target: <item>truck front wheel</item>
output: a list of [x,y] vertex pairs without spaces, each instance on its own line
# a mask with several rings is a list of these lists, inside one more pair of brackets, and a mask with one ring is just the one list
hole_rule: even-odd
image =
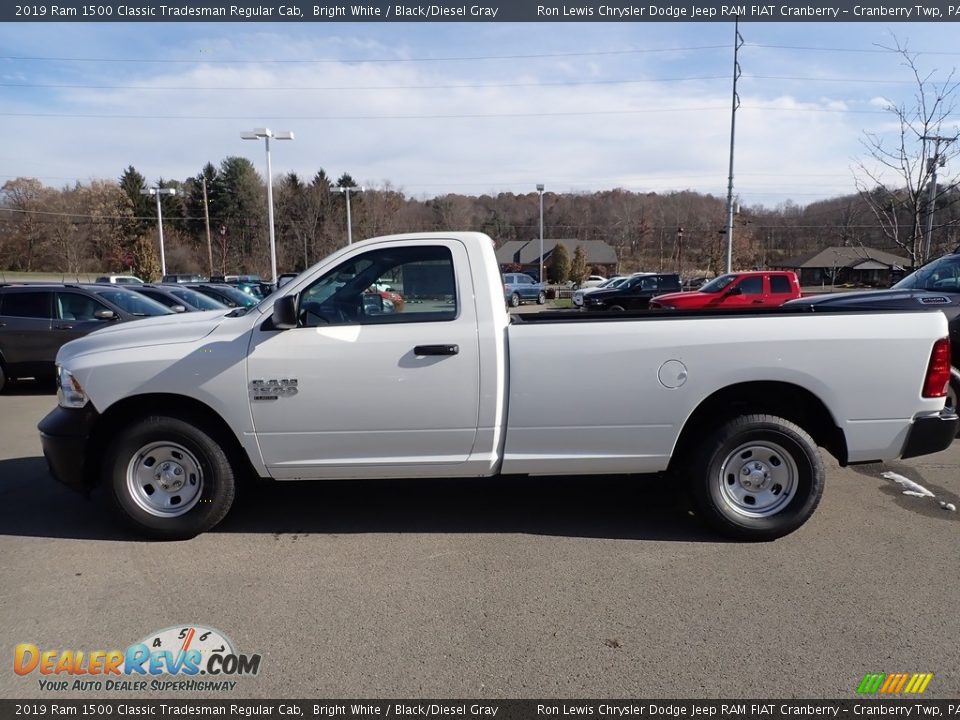
[[188,539],[215,526],[228,512],[235,495],[234,472],[229,459],[215,433],[174,417],[150,416],[133,423],[120,432],[108,448],[103,467],[105,483],[117,509],[140,533],[153,538],[169,540]]
[[804,430],[790,421],[772,415],[757,414],[733,418],[706,438],[695,453],[691,469],[692,495],[697,511],[710,526],[727,536],[745,540],[766,541],[785,536],[800,527],[814,512],[822,496],[825,472],[816,444]]

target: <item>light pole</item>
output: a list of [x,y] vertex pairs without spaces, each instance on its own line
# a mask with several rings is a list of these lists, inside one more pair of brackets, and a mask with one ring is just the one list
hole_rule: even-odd
[[361,186],[339,186],[334,188],[334,190],[345,195],[346,201],[346,213],[348,236],[348,245],[352,245],[352,222],[351,217],[350,194],[352,192],[361,192],[365,189]]
[[543,196],[545,187],[544,184],[537,184],[536,187],[539,197],[539,243],[540,247],[539,252],[539,271],[538,280],[542,285],[544,282],[544,264],[543,260],[544,250],[544,229],[543,206]]
[[247,140],[264,139],[266,148],[268,217],[271,260],[272,283],[277,284],[277,269],[272,188],[272,171],[270,149],[270,139],[283,140],[294,140],[294,134],[289,131],[274,132],[267,128],[256,128],[251,131],[241,132],[241,138]]
[[176,188],[163,188],[159,186],[146,189],[141,191],[141,195],[156,197],[156,203],[158,223],[161,266],[161,276],[166,275],[165,256],[161,204],[161,195],[168,195],[173,196],[177,194]]

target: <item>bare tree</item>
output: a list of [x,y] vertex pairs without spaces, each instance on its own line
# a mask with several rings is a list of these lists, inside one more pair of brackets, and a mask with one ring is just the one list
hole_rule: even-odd
[[[874,215],[885,237],[904,250],[915,267],[923,264],[928,258],[923,238],[933,177],[940,165],[956,155],[960,146],[947,140],[956,138],[957,130],[945,126],[955,109],[960,81],[955,80],[955,70],[951,70],[943,81],[933,80],[935,71],[924,73],[917,64],[918,53],[912,53],[895,38],[893,47],[884,48],[899,55],[903,66],[909,69],[915,83],[913,103],[890,104],[887,109],[896,119],[899,131],[895,139],[865,130],[862,142],[869,154],[869,160],[858,162],[855,178],[858,191]],[[949,192],[957,181],[956,176],[936,188],[932,208],[938,203],[954,196]]]

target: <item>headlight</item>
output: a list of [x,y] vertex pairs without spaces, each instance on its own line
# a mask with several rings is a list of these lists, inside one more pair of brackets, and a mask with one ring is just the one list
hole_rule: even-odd
[[68,408],[81,408],[89,401],[78,380],[66,369],[58,366],[57,381],[58,390],[57,394],[58,398],[58,403],[61,407]]

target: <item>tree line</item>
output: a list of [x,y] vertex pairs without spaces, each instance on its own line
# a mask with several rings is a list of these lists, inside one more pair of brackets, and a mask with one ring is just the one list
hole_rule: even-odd
[[[56,188],[24,176],[5,182],[0,190],[0,270],[65,273],[130,272],[147,280],[160,277],[156,198],[142,193],[150,187],[175,188],[177,194],[161,196],[167,271],[209,274],[256,273],[269,277],[270,260],[265,181],[248,159],[228,156],[218,166],[208,162],[194,178],[150,182],[131,165],[115,180],[98,180]],[[688,190],[652,194],[613,189],[589,193],[546,193],[544,197],[544,237],[578,241],[603,240],[616,249],[621,272],[667,270],[689,275],[722,273],[726,259],[725,199]],[[850,194],[801,206],[789,201],[774,207],[744,206],[735,218],[733,252],[735,269],[774,266],[780,261],[831,246],[854,245],[883,249],[906,256],[916,265],[925,258],[909,256],[889,230],[900,222],[905,238],[915,242],[918,225],[916,209],[886,201],[887,222],[879,222],[876,214],[877,188],[865,188]],[[510,240],[532,240],[539,237],[539,206],[537,193],[470,196],[452,193],[431,198],[412,197],[389,184],[350,194],[353,236],[357,239],[390,233],[444,230],[473,230],[488,233],[498,245]],[[279,271],[299,271],[347,243],[345,196],[335,188],[358,185],[348,172],[333,180],[321,168],[309,179],[290,172],[274,180],[275,230]],[[936,195],[931,257],[960,245],[960,197],[956,185],[941,187]]]

